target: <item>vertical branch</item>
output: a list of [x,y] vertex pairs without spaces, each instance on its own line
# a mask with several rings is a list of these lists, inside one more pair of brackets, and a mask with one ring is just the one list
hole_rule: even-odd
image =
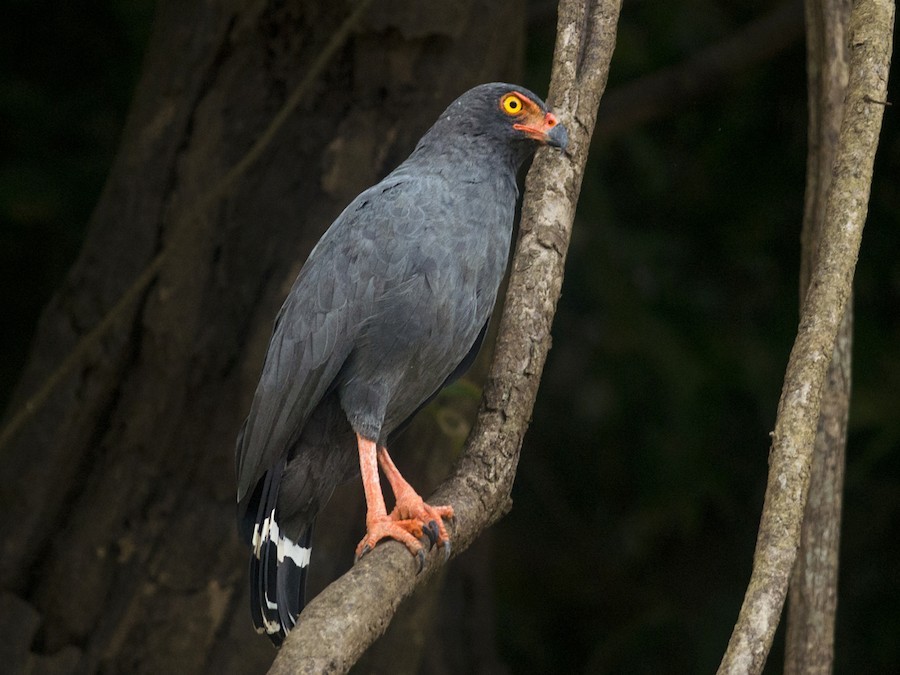
[[[802,673],[830,673],[832,668],[843,482],[851,377],[852,301],[850,297],[840,326],[824,389],[810,472],[809,492],[801,530],[800,548],[790,584],[786,649],[785,672],[791,675]],[[827,200],[839,135],[848,80],[848,56],[850,0],[829,0],[822,2],[806,1],[807,59],[809,121],[806,194],[802,235],[800,298],[805,297],[815,265],[819,242],[824,225]]]
[[839,329],[848,301],[869,199],[875,151],[881,127],[891,53],[894,13],[892,0],[856,0],[850,19],[850,72],[843,117],[818,253],[801,313],[798,334],[791,353],[780,400],[771,450],[768,482],[750,582],[719,673],[760,673],[764,666],[780,616],[800,539],[800,527],[807,496],[812,452],[818,424],[823,387]]
[[790,675],[826,675],[832,672],[839,560],[839,551],[846,441],[851,381],[852,301],[848,300],[837,338],[823,393],[818,426],[810,471],[809,488],[801,533],[800,546],[790,584],[785,662],[785,674]]

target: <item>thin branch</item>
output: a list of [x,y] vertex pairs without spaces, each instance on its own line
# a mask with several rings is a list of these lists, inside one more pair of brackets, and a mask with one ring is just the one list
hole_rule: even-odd
[[850,18],[850,75],[833,175],[819,253],[802,310],[797,337],[789,359],[770,454],[769,476],[751,578],[734,631],[718,672],[739,675],[762,672],[780,616],[800,539],[801,522],[807,497],[810,466],[825,378],[835,346],[837,333],[847,304],[867,210],[875,153],[885,107],[867,101],[866,97],[885,101],[891,52],[894,6],[891,0],[857,0]]
[[[30,397],[11,416],[0,432],[0,455],[19,431],[47,401],[56,389],[86,358],[107,332],[141,296],[157,276],[168,256],[169,250],[164,248],[151,260],[113,306],[88,333],[81,337],[71,352]],[[359,0],[353,11],[345,20],[318,55],[268,126],[249,150],[207,193],[197,200],[196,204],[185,217],[188,221],[200,217],[214,204],[227,195],[230,188],[259,158],[308,92],[310,88],[340,48],[344,45],[356,23],[373,0]]]
[[[847,305],[826,379],[811,466],[808,495],[801,532],[800,547],[790,583],[785,654],[785,674],[790,675],[827,675],[832,672],[844,469],[851,380],[852,296]],[[805,297],[814,267],[824,221],[848,78],[850,0],[806,0],[806,13],[809,120],[806,193],[802,235],[800,298]]]
[[830,675],[833,670],[835,620],[836,616],[842,504],[851,376],[852,302],[848,303],[838,335],[833,359],[827,374],[810,473],[809,489],[801,533],[800,547],[790,583],[784,675]]
[[[463,457],[454,476],[437,491],[434,501],[453,504],[456,514],[451,527],[454,555],[462,551],[487,527],[509,510],[511,489],[524,433],[527,427],[550,342],[550,328],[561,286],[564,262],[600,96],[605,87],[621,0],[588,2],[567,0],[561,3],[552,80],[548,97],[570,132],[571,152],[563,158],[546,150],[538,153],[527,179],[521,231],[494,356],[481,409]],[[270,669],[271,674],[346,672],[373,641],[384,632],[400,601],[441,566],[440,553],[431,554],[421,575],[415,575],[415,562],[402,546],[392,541],[381,545],[321,593],[305,609]]]

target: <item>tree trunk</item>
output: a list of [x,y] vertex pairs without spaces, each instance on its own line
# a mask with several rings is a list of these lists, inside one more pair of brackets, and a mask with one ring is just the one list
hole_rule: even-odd
[[[515,77],[522,53],[524,11],[520,0],[463,2],[427,7],[408,0],[374,4],[255,162],[239,175],[228,174],[259,138],[353,7],[344,2],[184,2],[160,0],[140,82],[115,163],[91,222],[87,241],[68,278],[42,316],[29,361],[10,408],[15,414],[152,261],[160,266],[152,284],[116,321],[2,450],[0,537],[0,634],[7,673],[23,670],[245,673],[263,671],[275,653],[251,628],[246,602],[246,552],[236,539],[232,443],[254,388],[275,313],[308,250],[347,201],[402,160],[422,132],[451,99],[476,82]],[[353,551],[320,535],[316,561],[332,549],[349,564]],[[339,524],[349,541],[362,535],[362,519]],[[207,200],[227,174],[223,198]],[[493,36],[497,25],[505,27],[502,41]]]

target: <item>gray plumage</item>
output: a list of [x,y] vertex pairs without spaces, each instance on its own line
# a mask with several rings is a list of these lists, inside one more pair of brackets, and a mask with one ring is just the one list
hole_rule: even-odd
[[[381,182],[360,194],[338,217],[311,252],[278,316],[251,409],[238,440],[236,458],[239,513],[243,536],[251,545],[259,543],[261,517],[277,517],[280,534],[291,542],[307,541],[316,514],[338,484],[359,472],[354,432],[381,444],[465,367],[480,345],[507,264],[517,196],[516,173],[538,144],[514,128],[497,102],[505,92],[518,91],[546,110],[540,99],[526,89],[496,82],[471,90],[453,102],[419,142],[411,156]],[[291,628],[301,601],[296,600],[276,642]],[[271,580],[257,584],[261,604],[278,604],[264,588]],[[551,142],[565,146],[565,131],[560,124]],[[257,574],[271,574],[270,565],[259,561]],[[295,592],[283,583],[277,595]]]

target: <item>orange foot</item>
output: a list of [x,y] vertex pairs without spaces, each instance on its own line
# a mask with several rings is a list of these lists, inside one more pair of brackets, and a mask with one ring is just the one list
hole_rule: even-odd
[[390,517],[396,521],[411,520],[419,522],[422,530],[428,537],[432,546],[439,545],[444,547],[445,557],[449,557],[450,549],[449,537],[442,519],[453,517],[454,513],[452,506],[432,506],[428,504],[415,492],[411,490],[400,495]]
[[[419,540],[424,533],[429,539],[432,546],[439,544],[443,545],[445,557],[449,557],[450,547],[449,538],[443,523],[443,518],[453,518],[453,509],[449,506],[433,507],[425,503],[397,469],[384,446],[377,446],[375,441],[357,434],[361,473],[367,506],[367,533],[356,549],[357,560],[373,549],[380,540],[389,537],[403,543],[418,560],[420,572],[424,564],[424,550]],[[397,503],[391,514],[387,514],[379,480],[378,469],[379,465],[389,481]]]
[[424,560],[424,553],[419,539],[423,534],[422,522],[413,519],[399,520],[387,515],[378,517],[367,519],[367,534],[358,545],[356,549],[356,561],[374,548],[379,541],[385,538],[392,538],[404,544],[413,556],[417,556],[420,570],[423,566]]
[[445,558],[449,557],[450,549],[449,537],[443,523],[443,518],[453,518],[453,509],[449,506],[429,506],[414,491],[411,495],[404,495],[389,515],[367,519],[367,534],[356,548],[356,561],[372,550],[381,539],[392,538],[404,544],[413,556],[417,558],[419,572],[424,564],[424,550],[419,540],[424,533],[433,545],[443,545]]

